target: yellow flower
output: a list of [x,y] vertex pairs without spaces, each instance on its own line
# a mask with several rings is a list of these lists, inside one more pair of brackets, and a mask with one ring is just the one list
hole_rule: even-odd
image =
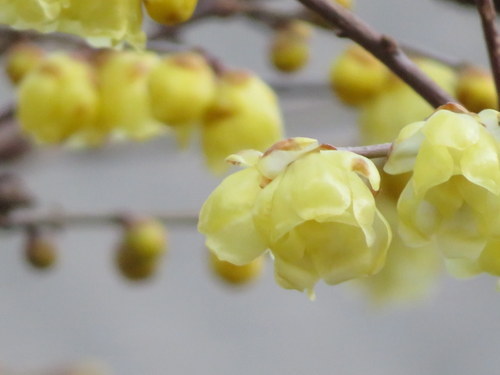
[[141,0],[88,0],[84,1],[78,0],[63,0],[69,3],[63,9],[59,18],[58,31],[65,32],[78,35],[86,38],[95,45],[100,46],[109,46],[118,45],[123,42],[127,42],[134,46],[138,47],[143,46],[146,40],[145,34],[142,30],[142,4]]
[[404,128],[395,142],[384,171],[395,175],[413,170],[413,175],[402,193],[398,203],[398,211],[400,218],[400,233],[405,241],[413,247],[434,241],[446,258],[455,259],[476,260],[480,255],[488,239],[492,236],[498,236],[500,231],[498,212],[500,208],[500,166],[497,143],[483,122],[488,122],[487,118],[492,112],[487,112],[476,115],[460,111],[459,107],[447,106],[453,110],[438,109],[428,120],[411,124]]
[[44,143],[60,143],[65,141],[81,130],[95,123],[98,105],[98,97],[90,67],[86,63],[62,54],[54,54],[43,60],[20,84],[18,96],[18,116],[22,129],[38,141]]
[[43,32],[64,32],[81,36],[87,39],[95,45],[104,46],[116,45],[127,42],[135,46],[142,46],[147,38],[142,30],[142,19],[141,0],[84,0],[0,0],[0,23],[7,24],[20,29],[33,29]]
[[306,138],[295,138],[280,142],[263,154],[253,151],[231,156],[228,161],[249,167],[226,178],[207,200],[200,213],[199,231],[207,236],[206,244],[220,259],[239,265],[248,263],[269,249],[274,258],[276,280],[284,288],[307,291],[312,298],[315,284],[321,279],[330,284],[335,284],[351,279],[374,274],[382,267],[391,236],[389,226],[375,206],[373,194],[363,178],[368,180],[372,189],[378,189],[379,179],[378,171],[371,161],[361,156],[345,151],[326,149],[315,140]]
[[282,136],[282,120],[277,98],[273,91],[261,80],[256,76],[250,73],[241,71],[231,71],[225,73],[220,78],[214,99],[206,112],[202,122],[202,134],[203,150],[206,157],[208,166],[215,172],[221,173],[227,169],[227,165],[224,161],[226,157],[243,149],[251,149],[264,150],[279,140]]
[[67,0],[25,0],[21,1],[15,0],[0,0],[0,23],[9,25],[15,28],[24,29],[30,28],[45,32],[50,32],[55,30],[60,13]]

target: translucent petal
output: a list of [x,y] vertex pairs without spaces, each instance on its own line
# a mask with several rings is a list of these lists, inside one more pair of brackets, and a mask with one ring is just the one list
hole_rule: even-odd
[[428,142],[436,146],[443,146],[462,150],[479,141],[481,125],[472,115],[457,113],[446,110],[439,110],[434,113],[427,121],[422,131]]
[[460,163],[462,174],[470,181],[475,184],[483,187],[492,193],[498,195],[500,194],[500,167],[497,148],[492,137],[484,130],[482,138],[474,145],[464,150]]
[[198,226],[198,230],[206,236],[206,246],[215,253],[219,259],[238,265],[249,263],[263,253],[268,246],[265,241],[255,228],[253,220],[253,207],[257,196],[261,190],[259,186],[259,173],[253,168],[248,168],[227,177],[211,194],[201,209]]
[[454,170],[454,161],[447,148],[433,145],[425,141],[422,144],[416,160],[414,172],[412,177],[414,190],[417,196],[423,196],[427,190],[433,187],[449,180],[453,174]]

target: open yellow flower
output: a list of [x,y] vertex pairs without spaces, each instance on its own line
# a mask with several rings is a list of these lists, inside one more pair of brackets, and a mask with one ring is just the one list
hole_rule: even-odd
[[127,42],[135,46],[142,46],[146,39],[145,34],[142,30],[142,0],[84,0],[0,0],[0,24],[6,24],[21,29],[32,29],[42,32],[64,32],[81,36],[87,39],[94,44],[101,46],[117,45],[123,42]]
[[402,193],[398,203],[398,210],[400,218],[400,233],[407,244],[415,246],[434,241],[443,253],[446,258],[455,259],[475,260],[479,257],[488,239],[499,236],[500,228],[498,214],[500,207],[500,168],[498,144],[484,123],[489,112],[476,115],[460,111],[459,107],[447,107],[452,110],[440,108],[428,120],[411,124],[405,127],[396,140],[384,171],[395,175],[413,170],[413,175]]
[[284,288],[306,291],[312,298],[315,284],[321,279],[330,284],[335,284],[348,280],[373,274],[379,271],[384,262],[391,235],[389,226],[376,207],[371,188],[377,191],[380,179],[377,169],[370,160],[350,152],[324,148],[315,140],[307,138],[296,138],[279,142],[263,154],[256,151],[230,156],[229,161],[249,167],[226,178],[207,200],[200,213],[199,231],[207,236],[206,245],[221,259],[236,264],[247,264],[269,248],[274,258],[276,280]]

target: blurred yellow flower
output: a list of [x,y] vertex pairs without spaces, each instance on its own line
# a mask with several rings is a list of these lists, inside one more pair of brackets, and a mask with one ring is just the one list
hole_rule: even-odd
[[99,46],[109,46],[116,45],[126,42],[134,46],[142,46],[147,38],[142,30],[142,0],[88,0],[84,1],[78,0],[0,0],[0,23],[9,25],[15,28],[24,29],[32,29],[42,32],[64,32],[77,35],[87,39],[92,43]]
[[202,123],[202,137],[203,149],[209,168],[218,173],[224,172],[227,168],[225,161],[226,157],[241,150],[248,149],[264,150],[282,138],[283,128],[281,114],[276,95],[270,87],[259,78],[251,73],[243,71],[228,71],[221,76],[212,102],[205,114]]

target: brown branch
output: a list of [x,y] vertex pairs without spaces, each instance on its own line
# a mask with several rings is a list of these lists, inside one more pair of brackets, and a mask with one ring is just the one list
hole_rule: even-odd
[[338,28],[341,32],[343,36],[345,35],[365,48],[391,69],[397,75],[433,106],[438,107],[449,102],[457,102],[419,69],[408,57],[397,44],[393,39],[378,32],[373,29],[352,13],[334,2],[327,0],[298,0],[305,6],[323,17],[330,25]]
[[[72,226],[87,226],[116,225],[122,224],[125,216],[126,218],[130,214],[116,213],[71,213],[55,212],[47,214],[37,214],[22,212],[17,212],[0,220],[0,229],[8,230],[19,229],[24,230],[30,227],[51,227],[56,228]],[[171,214],[154,214],[148,215],[159,221],[169,225],[196,225],[198,220],[198,215],[189,213],[173,213]]]
[[500,42],[496,26],[496,12],[495,5],[492,0],[476,0],[477,8],[481,19],[484,37],[486,42],[488,51],[491,68],[494,78],[497,94],[497,100],[500,109]]

